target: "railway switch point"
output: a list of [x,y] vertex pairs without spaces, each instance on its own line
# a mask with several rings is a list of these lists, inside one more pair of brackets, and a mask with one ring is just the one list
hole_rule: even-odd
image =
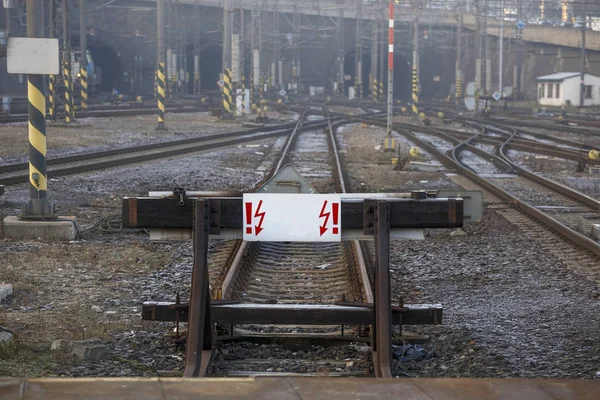
[[16,216],[6,216],[3,222],[3,226],[4,236],[10,238],[18,240],[32,240],[55,241],[71,241],[76,239],[77,227],[77,221],[75,217],[59,217],[53,220],[23,220]]

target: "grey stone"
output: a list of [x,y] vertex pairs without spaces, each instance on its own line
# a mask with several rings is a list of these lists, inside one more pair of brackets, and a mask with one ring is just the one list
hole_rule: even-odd
[[73,217],[62,217],[57,221],[27,221],[18,219],[16,216],[7,216],[4,220],[4,236],[19,240],[33,240],[56,241],[71,241],[75,239],[76,233],[75,225],[77,219]]
[[13,286],[10,284],[0,284],[0,301],[5,300],[8,296],[12,295],[13,291]]
[[92,311],[99,313],[101,313],[103,311],[101,307],[96,305],[95,305],[91,307]]
[[103,357],[106,352],[106,347],[101,340],[97,339],[90,339],[92,340],[77,341],[73,342],[73,348],[71,352],[74,355],[83,360],[97,361]]
[[452,231],[450,234],[451,237],[454,237],[467,235],[468,234],[464,231],[459,229],[459,230]]
[[13,334],[10,332],[3,330],[1,331],[0,332],[0,351],[7,351],[11,350],[14,346],[13,339]]
[[70,352],[73,348],[73,345],[71,341],[62,339],[58,339],[58,340],[53,341],[51,345],[51,351],[54,352],[59,352],[66,353]]

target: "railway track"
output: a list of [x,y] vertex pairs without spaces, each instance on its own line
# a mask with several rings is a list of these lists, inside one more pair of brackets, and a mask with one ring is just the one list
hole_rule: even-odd
[[[231,262],[223,279],[212,284],[222,288],[219,292],[222,299],[241,301],[252,304],[278,303],[283,304],[334,304],[341,301],[372,302],[371,287],[367,278],[366,265],[358,241],[334,243],[282,243],[237,241],[226,246],[231,252],[229,256],[220,256],[222,260]],[[276,173],[287,163],[293,164],[316,186],[325,191],[344,193],[346,188],[334,134],[335,125],[327,112],[325,128],[302,130],[305,124],[301,123],[288,138],[270,175]],[[306,337],[343,336],[345,330],[357,334],[356,330],[335,325],[317,326],[259,326],[238,325],[230,333],[235,335],[254,336],[264,332],[286,336],[302,334]],[[230,364],[217,363],[220,371],[227,370],[227,375],[235,376],[246,375],[247,372],[236,370],[239,366],[234,362]],[[313,369],[319,360],[299,360],[298,362],[312,365]],[[370,362],[362,360],[368,370]]]
[[[86,153],[52,159],[48,159],[48,178],[62,176],[142,162],[200,151],[207,150],[289,134],[297,126],[293,123],[282,125],[263,127],[242,131],[238,131],[178,140],[90,153]],[[28,171],[28,163],[18,163],[0,166],[0,185],[13,185],[27,182],[29,178]],[[317,129],[325,127],[326,123],[322,121],[312,121],[299,128],[301,132],[307,129]]]
[[[141,115],[152,115],[156,114],[156,106],[148,107],[143,107],[135,106],[131,108],[127,107],[123,107],[82,111],[76,112],[76,118],[105,117],[134,116]],[[166,113],[188,113],[193,112],[208,111],[208,108],[189,105],[184,106],[174,106],[166,108]],[[11,123],[28,122],[28,114],[12,114],[10,115],[0,115],[0,124]],[[60,114],[56,116],[58,120],[62,120],[65,117]]]
[[[508,150],[518,133],[518,129],[504,130],[504,139],[495,147],[497,154],[489,154],[487,150],[469,143],[483,135],[483,130],[476,133],[469,133],[472,137],[461,140],[449,135],[441,140],[439,133],[420,127],[411,126],[407,124],[394,124],[394,130],[433,155],[447,167],[460,172],[460,176],[452,177],[453,181],[468,190],[483,190],[486,202],[529,235],[543,247],[553,254],[565,264],[591,280],[600,283],[600,246],[596,240],[590,237],[588,229],[593,221],[600,221],[600,202],[579,192],[519,167],[508,155]],[[371,119],[365,121],[375,125],[384,126],[383,122]],[[435,136],[436,140],[433,145],[425,136]],[[463,137],[467,136],[461,133],[456,135]],[[548,207],[548,201],[554,202]]]

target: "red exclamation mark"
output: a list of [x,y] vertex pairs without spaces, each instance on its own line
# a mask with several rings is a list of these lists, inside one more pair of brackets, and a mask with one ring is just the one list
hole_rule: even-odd
[[332,203],[333,222],[332,233],[334,234],[338,234],[339,230],[338,218],[339,204],[340,203]]
[[252,225],[251,227],[252,221],[252,204],[251,202],[247,202],[245,203],[246,211],[246,234],[252,234]]

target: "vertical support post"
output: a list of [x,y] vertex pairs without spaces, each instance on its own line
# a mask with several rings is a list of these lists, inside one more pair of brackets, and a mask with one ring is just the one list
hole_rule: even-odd
[[481,11],[480,0],[476,0],[475,6],[476,8],[476,58],[475,83],[475,110],[479,112],[479,99],[480,93],[482,86],[482,64],[483,50],[481,32]]
[[165,38],[165,0],[157,0],[157,40],[158,44],[157,49],[157,96],[158,118],[158,130],[165,130],[165,106],[166,84],[165,55],[165,45],[166,47]]
[[583,21],[581,31],[581,64],[580,87],[580,107],[584,107],[585,95],[585,81],[586,59],[586,30],[587,22],[585,12],[583,16]]
[[413,35],[414,35],[412,71],[412,114],[418,119],[420,115],[419,98],[419,60],[419,26],[418,15],[415,15],[414,24],[414,29]]
[[230,118],[233,114],[233,97],[232,92],[233,94],[231,70],[232,69],[226,68],[223,74],[223,80],[224,84],[222,89],[223,103],[223,107],[226,114],[224,118]]
[[[47,197],[46,120],[46,100],[44,94],[44,75],[28,75],[28,114],[29,162],[29,171],[30,193],[29,202],[20,218],[42,218],[46,219],[53,217]],[[26,5],[27,36],[31,38],[43,37],[43,24],[39,23],[43,10],[43,0],[27,0]]]
[[[515,47],[517,52],[517,57],[515,69],[515,74],[514,91],[517,100],[521,98],[522,90],[522,47],[522,31],[517,29],[517,35],[515,43]],[[522,0],[519,0],[518,7],[518,17],[519,21],[522,17]]]
[[194,31],[193,35],[194,39],[194,77],[193,94],[199,95],[201,90],[200,79],[200,37],[201,33],[200,18],[201,17],[200,6],[196,6],[195,12],[196,16],[194,26]]
[[462,60],[462,40],[464,19],[464,15],[461,2],[459,6],[458,13],[459,22],[457,31],[456,46],[457,46],[456,53],[456,71],[455,94],[455,105],[460,108],[463,94],[463,83]]
[[222,90],[222,97],[224,113],[224,118],[231,118],[233,115],[233,91],[231,70],[232,66],[232,5],[231,0],[224,0],[223,17],[223,55],[222,59],[223,67],[223,80],[224,84]]
[[360,80],[360,65],[361,61],[360,56],[360,44],[361,36],[360,38],[361,24],[361,6],[362,0],[358,0],[356,4],[356,10],[355,33],[355,68],[354,79],[355,95],[356,99],[361,99]]
[[389,26],[388,33],[389,31],[388,44],[388,84],[387,107],[387,131],[388,143],[392,134],[393,112],[393,78],[394,56],[394,1],[389,1]]
[[338,16],[338,55],[337,59],[338,65],[338,79],[337,77],[338,85],[338,95],[345,96],[345,75],[344,66],[345,60],[344,37],[344,6],[340,6]]
[[[49,75],[49,81],[48,104],[49,108],[48,112],[50,117],[50,120],[55,121],[56,119],[56,89],[57,83],[55,75]],[[54,39],[56,28],[56,0],[50,0],[49,9],[49,37]],[[7,8],[6,10],[8,13],[10,9]]]
[[72,77],[71,72],[72,68],[71,63],[71,43],[70,38],[69,15],[69,4],[68,0],[62,0],[63,10],[63,77],[65,89],[65,119],[67,123],[73,122],[74,120],[73,98],[72,93]]
[[384,12],[382,8],[381,14],[382,22],[381,20],[382,30],[382,39],[379,43],[380,47],[379,48],[379,65],[378,63],[379,69],[379,102],[383,103],[385,101],[384,94],[384,66],[385,48],[385,44],[384,33],[385,31],[383,27],[385,21],[383,13]]
[[374,102],[378,102],[378,78],[377,74],[378,48],[378,25],[377,20],[374,20],[372,24],[372,32],[371,55],[371,60],[370,83],[370,87],[371,97]]
[[503,72],[504,60],[504,44],[503,46],[504,40],[504,0],[501,0],[501,19],[500,24],[499,47],[499,91],[501,98],[504,97],[504,92],[503,88],[504,84],[503,80],[504,78]]
[[373,353],[374,364],[376,377],[381,378],[391,377],[392,355],[392,321],[391,298],[391,287],[389,273],[390,224],[390,207],[388,201],[377,201],[375,211],[375,239],[376,259],[374,301],[374,331],[373,336],[374,340]]
[[490,38],[487,31],[488,23],[488,0],[485,0],[484,9],[484,20],[483,29],[485,49],[485,56],[484,80],[485,84],[484,89],[485,96],[489,96],[491,89],[491,71],[490,46]]
[[212,348],[212,325],[210,309],[210,300],[208,266],[208,257],[210,214],[210,200],[204,199],[195,200],[193,231],[194,259],[190,292],[190,298],[188,318],[188,333],[186,347],[186,363],[183,377],[196,377],[204,375],[209,361]]
[[88,64],[87,55],[87,35],[86,18],[87,0],[80,0],[80,61],[80,65],[81,107],[82,110],[87,109],[88,91],[88,79],[87,68]]

